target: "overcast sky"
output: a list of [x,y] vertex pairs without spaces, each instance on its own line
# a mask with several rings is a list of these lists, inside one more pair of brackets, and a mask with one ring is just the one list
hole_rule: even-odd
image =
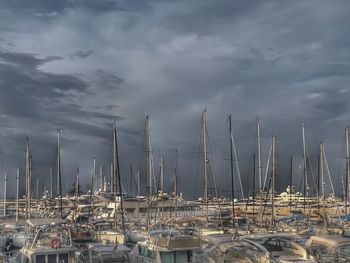
[[166,182],[170,185],[170,178],[175,159],[175,149],[179,149],[179,189],[188,196],[199,195],[203,192],[198,146],[200,135],[200,116],[202,108],[207,107],[208,128],[214,159],[214,168],[222,193],[229,191],[227,116],[232,114],[238,158],[244,183],[249,184],[253,155],[255,151],[255,118],[260,116],[262,128],[263,162],[266,163],[272,134],[277,135],[278,189],[286,188],[290,155],[295,156],[294,171],[297,189],[302,171],[301,123],[305,122],[307,142],[314,170],[319,141],[324,141],[329,166],[336,188],[341,189],[339,175],[343,174],[344,128],[349,125],[350,41],[350,3],[346,1],[239,1],[185,0],[181,1],[55,0],[0,0],[0,140],[4,172],[8,173],[11,195],[15,187],[15,170],[19,166],[23,176],[25,139],[29,135],[33,159],[33,174],[43,182],[47,180],[50,167],[55,167],[55,146],[57,129],[62,129],[62,163],[64,184],[71,185],[78,165],[86,182],[92,172],[92,160],[95,155],[98,163],[107,172],[112,157],[111,128],[113,120],[117,122],[123,180],[129,176],[129,166],[132,162],[135,171],[142,166],[144,121],[146,114],[150,114],[152,139],[157,175],[160,155],[165,157]]

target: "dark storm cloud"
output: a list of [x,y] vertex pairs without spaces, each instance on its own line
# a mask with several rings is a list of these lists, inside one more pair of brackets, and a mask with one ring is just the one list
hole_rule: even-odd
[[[54,167],[55,159],[55,129],[62,128],[80,136],[88,136],[94,138],[100,138],[104,140],[109,137],[109,127],[105,125],[99,125],[99,121],[106,122],[122,118],[112,114],[85,109],[79,104],[66,103],[76,97],[89,95],[93,93],[88,90],[89,84],[73,74],[58,74],[41,71],[40,66],[53,61],[62,59],[57,56],[51,56],[40,58],[33,54],[14,52],[8,52],[4,50],[0,52],[0,72],[1,78],[0,85],[2,92],[0,110],[3,130],[1,143],[3,146],[8,169],[14,165],[23,167],[23,158],[17,158],[23,155],[26,135],[30,137],[32,153],[34,160],[34,175],[42,177],[48,175],[48,167]],[[73,147],[79,144],[80,137],[72,139],[67,138],[62,141]],[[22,126],[22,131],[17,125]],[[23,121],[27,123],[23,126]]]
[[50,16],[47,14],[53,14],[57,12],[62,12],[67,9],[74,8],[85,8],[93,12],[100,12],[123,11],[128,11],[141,10],[148,7],[147,1],[137,1],[137,3],[133,1],[121,0],[101,0],[97,1],[93,0],[53,0],[49,1],[41,0],[33,0],[24,2],[19,0],[15,0],[13,1],[5,1],[2,4],[3,7],[8,9],[12,11],[35,12],[37,14],[44,16]]
[[73,58],[76,57],[83,59],[84,59],[90,56],[93,52],[93,50],[85,50],[87,51],[82,50],[78,50],[76,51],[72,54],[69,56]]
[[[54,145],[56,128],[62,128],[65,140],[63,162],[68,174],[77,165],[84,166],[82,174],[89,175],[91,159],[95,154],[107,170],[111,156],[111,123],[117,120],[120,142],[123,174],[128,174],[129,163],[142,167],[144,115],[150,114],[152,135],[156,165],[161,154],[165,155],[167,178],[171,175],[175,158],[174,149],[179,149],[180,182],[190,179],[180,187],[189,195],[194,187],[189,181],[201,181],[201,172],[196,167],[201,154],[197,154],[200,134],[200,109],[208,107],[208,126],[215,163],[215,170],[220,182],[224,182],[228,175],[227,154],[227,124],[224,119],[232,112],[238,153],[244,184],[248,185],[250,179],[252,155],[255,150],[255,116],[259,115],[262,123],[263,155],[265,165],[272,134],[277,134],[279,183],[279,190],[285,189],[290,154],[295,156],[296,180],[300,179],[301,142],[300,135],[301,123],[305,123],[311,160],[315,161],[319,142],[324,139],[332,174],[337,169],[338,161],[342,158],[341,148],[344,127],[349,124],[349,91],[350,56],[349,17],[350,5],[344,1],[296,1],[285,3],[274,1],[136,1],[108,0],[18,1],[0,1],[0,86],[2,94],[0,100],[1,120],[5,127],[1,130],[3,147],[11,158],[12,166],[16,166],[16,155],[24,141],[12,147],[6,146],[6,138],[11,138],[12,145],[26,134],[33,136],[33,147],[37,146],[38,165],[44,167],[54,156],[46,157]],[[228,190],[224,183],[219,183],[223,192]],[[38,146],[41,136],[44,147]]]

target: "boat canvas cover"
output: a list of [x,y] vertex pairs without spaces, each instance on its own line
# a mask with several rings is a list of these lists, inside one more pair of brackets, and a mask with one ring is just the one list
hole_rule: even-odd
[[33,219],[29,219],[26,221],[27,225],[33,228],[36,227],[38,227],[46,225],[60,225],[64,223],[65,221],[59,218],[37,218]]

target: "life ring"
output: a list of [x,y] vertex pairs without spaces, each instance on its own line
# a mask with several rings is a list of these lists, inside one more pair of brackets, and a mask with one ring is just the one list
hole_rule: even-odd
[[52,239],[50,242],[50,247],[53,249],[61,248],[62,244],[62,243],[60,239]]

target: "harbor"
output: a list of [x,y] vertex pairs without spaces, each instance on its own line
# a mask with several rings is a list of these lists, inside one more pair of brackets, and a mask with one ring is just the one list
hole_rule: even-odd
[[[345,196],[337,197],[334,192],[326,198],[325,181],[326,158],[322,141],[319,147],[316,195],[309,194],[310,182],[307,177],[310,170],[308,159],[304,124],[301,130],[304,151],[304,174],[301,185],[305,184],[304,193],[295,192],[293,184],[288,185],[285,192],[277,193],[275,189],[276,171],[276,136],[271,136],[271,145],[267,168],[263,179],[260,155],[260,119],[256,123],[256,139],[257,159],[254,154],[253,185],[245,199],[235,198],[236,189],[243,189],[241,185],[235,187],[235,182],[241,182],[236,158],[237,154],[232,130],[231,115],[228,119],[229,125],[230,164],[231,169],[228,175],[232,189],[231,196],[225,198],[219,195],[213,172],[209,174],[211,159],[206,113],[206,108],[201,112],[202,156],[203,196],[196,199],[186,200],[178,189],[177,182],[177,163],[174,167],[172,192],[168,193],[164,190],[164,162],[161,157],[158,179],[154,176],[153,155],[151,139],[150,116],[146,115],[145,126],[145,135],[146,185],[141,186],[140,173],[135,188],[138,194],[133,196],[126,191],[121,179],[117,130],[117,123],[112,123],[112,162],[109,176],[97,172],[96,158],[93,159],[93,170],[90,187],[86,193],[80,192],[80,175],[78,167],[74,188],[69,194],[62,191],[61,148],[61,129],[57,133],[56,155],[57,175],[50,173],[49,188],[40,194],[38,184],[33,184],[31,148],[29,138],[26,139],[25,179],[26,187],[24,198],[20,198],[19,191],[20,173],[17,169],[17,199],[7,199],[7,184],[4,185],[4,198],[0,208],[3,213],[1,217],[1,234],[0,243],[2,262],[36,263],[41,262],[153,262],[157,263],[208,262],[350,262],[350,234],[348,192],[347,183],[345,187]],[[346,177],[344,181],[348,182],[350,174],[349,157],[349,128],[345,128],[346,164],[344,173]],[[213,182],[216,196],[209,194],[210,182]],[[53,181],[57,181],[57,192],[53,191]],[[293,172],[291,167],[289,182],[293,182]]]
[[350,1],[296,0],[292,1],[252,0],[0,0],[0,263],[308,263],[350,263]]

